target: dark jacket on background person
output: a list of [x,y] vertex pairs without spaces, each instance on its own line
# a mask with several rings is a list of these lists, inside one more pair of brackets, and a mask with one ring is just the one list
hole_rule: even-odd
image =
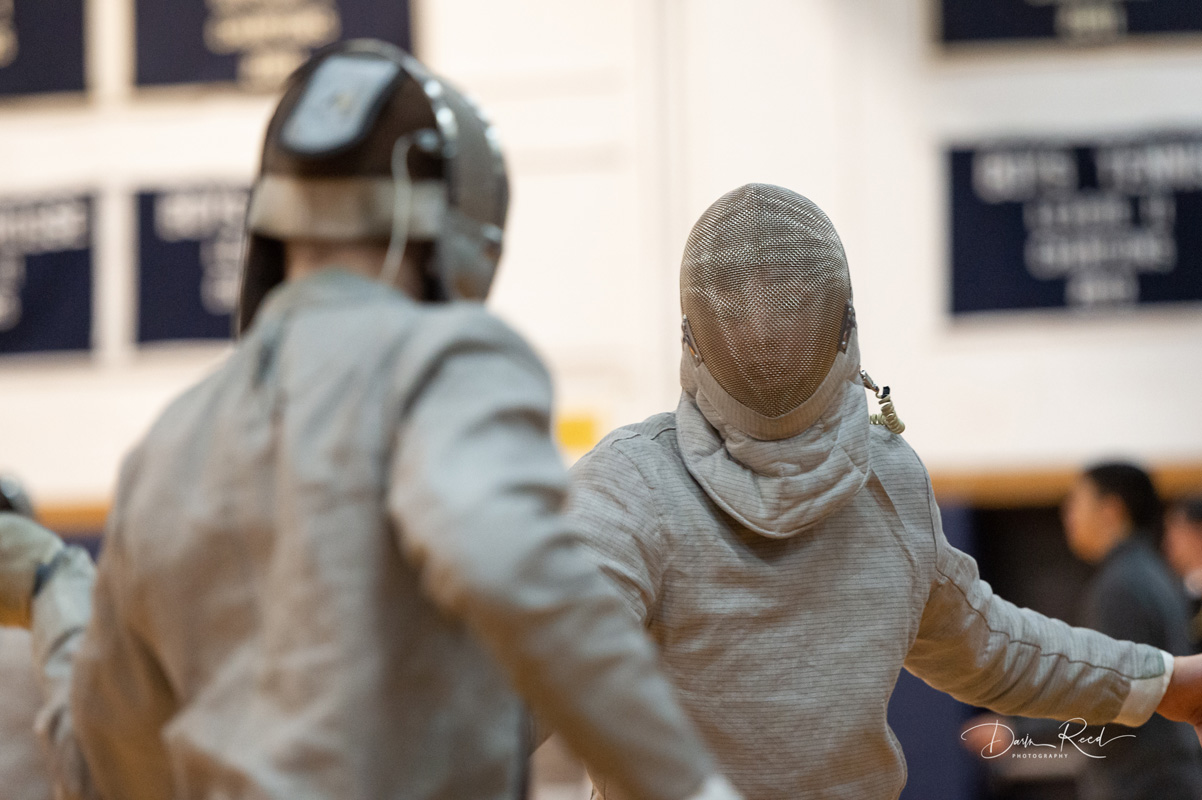
[[[1083,606],[1082,624],[1116,638],[1149,644],[1179,656],[1193,652],[1189,635],[1188,602],[1181,588],[1151,544],[1136,535],[1112,548],[1089,585]],[[1195,800],[1202,797],[1202,750],[1191,727],[1155,715],[1149,722],[1137,729],[1111,724],[1105,728],[1105,759],[1088,759],[1080,780],[1082,800]],[[1088,735],[1099,735],[1101,729],[1094,729]],[[1134,738],[1114,738],[1133,733]]]

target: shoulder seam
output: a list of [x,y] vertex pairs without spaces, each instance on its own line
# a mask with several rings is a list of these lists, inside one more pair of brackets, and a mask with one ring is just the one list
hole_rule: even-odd
[[[643,486],[647,489],[649,500],[655,514],[656,537],[657,549],[663,554],[665,535],[665,525],[659,504],[656,499],[656,492],[654,487],[639,464],[619,447],[610,448],[625,461],[630,464],[637,473]],[[665,559],[660,559],[661,568],[654,587],[656,606],[662,593],[663,576],[666,571]],[[627,431],[631,435],[611,441],[615,443],[643,437],[638,431]],[[653,608],[648,608],[649,617]]]

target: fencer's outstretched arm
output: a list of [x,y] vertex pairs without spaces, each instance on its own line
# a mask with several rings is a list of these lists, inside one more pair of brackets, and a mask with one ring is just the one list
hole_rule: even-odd
[[[35,660],[44,693],[44,704],[35,726],[50,755],[52,774],[60,800],[91,800],[102,797],[135,800],[170,797],[172,785],[160,733],[175,704],[172,693],[149,647],[139,638],[128,608],[131,595],[125,561],[119,510],[138,451],[128,456],[106,533],[106,557],[97,571],[85,550],[66,546],[52,533],[22,518],[0,520],[0,562],[14,563],[4,544],[19,540],[40,542],[43,581],[23,623],[31,626]],[[105,785],[105,780],[119,774],[138,774],[138,785]],[[0,576],[0,585],[14,586],[11,574]],[[38,566],[29,559],[25,572],[36,575]],[[94,771],[90,764],[105,764],[106,770]],[[22,525],[19,537],[13,526]]]
[[83,640],[84,632],[92,614],[92,592],[96,573],[88,553],[71,547],[64,555],[67,561],[58,566],[53,576],[40,591],[35,603],[32,629],[35,661],[45,700],[36,720],[36,730],[50,756],[51,772],[58,796],[72,799],[99,798],[76,735],[70,701],[75,657]]
[[91,614],[91,598],[96,572],[88,554],[77,548],[67,548],[56,535],[30,520],[13,513],[0,513],[0,624],[29,628],[32,632],[34,660],[45,699],[35,724],[51,757],[51,770],[58,797],[95,798],[90,777],[74,736],[69,702],[73,659]]
[[988,707],[1000,713],[1058,719],[1082,718],[1091,724],[1118,723],[1131,726],[1141,725],[1157,710],[1173,672],[1173,657],[1148,645],[1119,641],[1092,630],[1074,627],[1013,604],[995,595],[988,584],[980,579],[975,560],[948,544],[942,530],[939,511],[927,482],[936,560],[928,598],[916,640],[905,662],[907,669],[933,686],[967,703]]
[[426,592],[446,611],[460,616],[489,647],[541,719],[559,732],[589,767],[635,797],[666,800],[698,796],[709,786],[717,798],[734,796],[718,790],[717,768],[658,668],[653,646],[588,556],[562,514],[567,477],[549,434],[551,395],[547,374],[529,349],[502,324],[482,313],[465,320],[454,348],[417,391],[400,436],[393,466],[390,504],[404,553],[421,568]]

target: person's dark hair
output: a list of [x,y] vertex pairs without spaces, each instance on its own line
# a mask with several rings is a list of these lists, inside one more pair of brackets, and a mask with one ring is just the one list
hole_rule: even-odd
[[1191,523],[1197,525],[1202,525],[1202,495],[1195,495],[1176,501],[1172,506],[1174,510],[1180,513]]
[[1134,534],[1159,544],[1163,531],[1163,510],[1161,502],[1151,478],[1146,471],[1132,464],[1119,462],[1096,464],[1085,471],[1084,476],[1094,485],[1100,496],[1117,498],[1123,506],[1132,524]]

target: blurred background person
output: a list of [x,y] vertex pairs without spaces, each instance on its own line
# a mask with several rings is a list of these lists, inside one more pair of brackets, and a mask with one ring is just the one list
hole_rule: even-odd
[[[1110,462],[1090,466],[1074,482],[1060,509],[1066,544],[1075,557],[1095,568],[1079,604],[1079,623],[1117,638],[1148,644],[1179,656],[1194,652],[1189,641],[1187,603],[1180,585],[1158,552],[1162,533],[1162,506],[1153,482],[1146,471],[1130,463]],[[1202,748],[1190,727],[1157,716],[1138,729],[1115,724],[1090,727],[1079,735],[1105,744],[1088,758],[1072,751],[1070,771],[1076,774],[1076,796],[1082,800],[1185,800],[1202,797]],[[1076,733],[1080,726],[1072,724],[1067,732],[1059,721],[1000,718],[988,714],[971,719],[962,733],[967,749],[980,755],[1006,750],[1013,738],[1029,737],[1038,743],[1056,743],[1061,732]],[[1044,796],[1038,786],[1009,785],[1003,780],[1005,796]]]
[[1172,503],[1166,515],[1163,550],[1170,566],[1181,578],[1190,603],[1190,636],[1195,651],[1202,650],[1202,495],[1194,495]]
[[[1158,553],[1162,531],[1162,505],[1149,474],[1131,463],[1100,463],[1085,470],[1074,485],[1062,508],[1066,541],[1075,556],[1098,569],[1089,584],[1082,605],[1082,624],[1114,637],[1154,646],[1178,656],[1193,652],[1189,636],[1188,607],[1180,585]],[[1137,730],[1115,725],[1105,727],[1109,738],[1133,733],[1133,738],[1118,739],[1108,747],[1105,759],[1086,759],[1079,783],[1082,800],[1188,800],[1202,797],[1202,750],[1192,729],[1158,716]]]
[[[37,740],[34,727],[43,696],[34,666],[31,636],[25,629],[0,626],[0,797],[4,800],[49,800],[53,795],[48,764]],[[0,475],[0,513],[16,513],[32,519],[35,512],[30,498],[20,481],[10,475]]]

